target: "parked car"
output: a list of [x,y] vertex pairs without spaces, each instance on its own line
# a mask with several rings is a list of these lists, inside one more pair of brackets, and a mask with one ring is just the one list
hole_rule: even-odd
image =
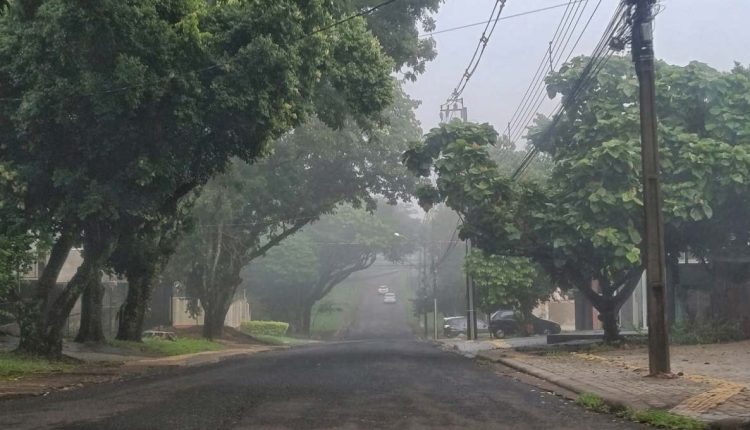
[[[520,334],[522,331],[515,312],[511,310],[498,310],[491,315],[489,327],[490,332],[497,338],[503,338],[510,335]],[[561,329],[560,325],[552,321],[542,319],[532,315],[531,319],[531,323],[533,327],[533,334],[556,334],[560,333]]]
[[[455,337],[462,334],[466,335],[467,329],[466,316],[444,317],[443,335],[446,337]],[[486,322],[478,319],[477,322],[477,328],[478,332],[488,332],[488,326]]]
[[389,292],[389,288],[387,286],[383,285],[382,284],[379,288],[378,286],[378,294],[383,295]]
[[395,293],[389,292],[388,292],[384,294],[384,297],[383,302],[386,303],[396,303],[396,298]]

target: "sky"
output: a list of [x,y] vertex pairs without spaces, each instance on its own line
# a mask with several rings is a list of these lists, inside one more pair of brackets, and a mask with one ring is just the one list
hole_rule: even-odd
[[[463,94],[469,120],[477,122],[489,122],[499,131],[503,131],[520,102],[532,78],[565,11],[565,6],[546,11],[500,21],[488,45],[477,70],[469,82]],[[661,0],[662,9],[655,20],[655,51],[658,58],[673,64],[683,65],[695,60],[704,62],[720,70],[729,70],[736,61],[750,66],[750,0]],[[414,83],[407,83],[404,88],[412,98],[423,101],[416,114],[425,132],[439,123],[440,108],[458,82],[466,67],[481,35],[484,25],[434,35],[439,56],[427,65],[427,71]],[[487,20],[496,0],[446,0],[436,15],[437,31]],[[599,7],[573,55],[590,54],[620,0],[602,0]],[[502,16],[563,4],[566,0],[507,0]],[[588,1],[578,32],[594,10],[598,0]],[[541,112],[546,113],[553,107],[548,102]]]

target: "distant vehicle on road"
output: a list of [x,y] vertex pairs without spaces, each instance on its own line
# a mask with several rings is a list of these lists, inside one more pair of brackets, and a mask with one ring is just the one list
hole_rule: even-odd
[[395,293],[389,292],[388,292],[384,294],[384,297],[383,302],[386,303],[396,303],[396,298]]
[[[465,335],[467,331],[467,325],[465,316],[444,317],[443,335],[446,337],[455,337],[463,334]],[[486,322],[478,319],[477,322],[477,328],[478,332],[488,332],[488,326]]]
[[383,285],[379,286],[381,287],[378,287],[378,293],[381,295],[383,295],[389,292],[389,288],[387,286]]
[[[497,338],[503,338],[507,336],[519,334],[522,332],[520,324],[517,319],[515,311],[510,310],[498,310],[491,315],[489,327],[490,332]],[[533,334],[538,334],[542,335],[551,334],[556,334],[560,333],[561,329],[560,325],[552,321],[542,319],[532,315],[532,319],[531,323],[533,327]]]

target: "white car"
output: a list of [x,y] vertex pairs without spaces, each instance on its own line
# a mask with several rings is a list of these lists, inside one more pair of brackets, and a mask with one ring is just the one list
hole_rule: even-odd
[[395,294],[391,292],[388,292],[384,294],[384,297],[383,302],[386,303],[396,303],[396,298]]
[[381,295],[383,295],[389,292],[389,288],[387,286],[383,285],[379,287],[378,288],[378,293]]

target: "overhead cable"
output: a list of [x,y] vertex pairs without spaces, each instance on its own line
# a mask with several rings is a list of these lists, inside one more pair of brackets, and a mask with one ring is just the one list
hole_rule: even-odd
[[[548,139],[559,122],[566,109],[576,103],[581,95],[593,81],[596,76],[616,50],[612,44],[621,45],[630,25],[630,10],[621,2],[609,23],[604,33],[578,78],[574,84],[572,91],[561,100],[553,111],[551,124],[547,125],[542,141]],[[516,180],[523,175],[528,167],[538,154],[539,150],[537,146],[533,146],[526,154],[520,165],[512,175],[512,179]]]
[[486,23],[485,27],[479,40],[472,56],[465,70],[458,83],[445,103],[446,106],[456,101],[460,97],[477,68],[485,51],[487,45],[496,27],[505,5],[506,0],[496,0],[490,15],[490,19]]

